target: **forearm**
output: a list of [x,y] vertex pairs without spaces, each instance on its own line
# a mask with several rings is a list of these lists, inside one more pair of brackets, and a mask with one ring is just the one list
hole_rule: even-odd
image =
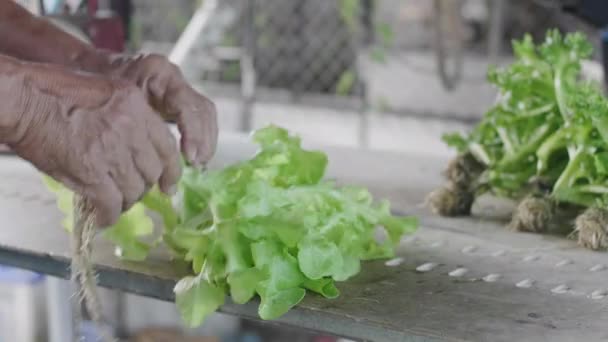
[[20,118],[27,104],[23,102],[24,98],[22,93],[22,89],[24,85],[24,76],[22,72],[20,63],[14,59],[0,55],[0,100],[2,104],[0,107],[0,144],[11,143],[14,138]]
[[103,72],[108,68],[109,60],[106,54],[99,52],[93,47],[79,40],[58,28],[47,20],[34,16],[29,12],[13,1],[0,1],[0,53],[19,59],[34,62],[57,64],[75,69],[92,72]]

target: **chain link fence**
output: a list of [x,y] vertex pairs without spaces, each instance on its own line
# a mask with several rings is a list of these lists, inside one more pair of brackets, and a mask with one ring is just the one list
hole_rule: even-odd
[[[254,99],[266,94],[269,99],[284,98],[301,103],[312,96],[330,106],[355,103],[355,111],[361,111],[360,100],[373,111],[428,117],[444,117],[468,120],[475,120],[493,99],[493,89],[484,81],[487,65],[501,62],[509,58],[511,38],[519,38],[527,31],[540,38],[547,28],[554,27],[569,30],[586,28],[557,11],[526,0],[220,0],[206,28],[200,35],[196,46],[190,55],[186,73],[191,79],[241,97],[244,86],[253,76]],[[135,35],[152,35],[170,40],[185,27],[188,17],[201,1],[179,0],[167,7],[166,2],[136,0],[140,17],[145,23]],[[168,33],[160,30],[166,21],[173,22],[175,29]]]
[[[361,81],[361,75],[358,69],[358,59],[363,43],[363,30],[359,24],[361,12],[358,6],[351,8],[347,1],[319,0],[267,0],[241,1],[225,0],[220,3],[216,12],[219,18],[232,18],[219,24],[225,29],[219,42],[214,34],[215,41],[222,48],[242,47],[248,36],[252,41],[250,53],[253,59],[256,76],[256,86],[264,88],[288,90],[295,95],[306,93],[353,95]],[[203,80],[236,84],[241,81],[242,72],[239,59],[224,58],[220,56],[212,68],[205,70]],[[210,23],[210,31],[214,25]]]
[[[467,10],[473,13],[466,24],[461,14],[465,3],[471,1],[455,0],[419,1],[387,0],[224,0],[219,3],[215,17],[209,27],[206,49],[211,45],[220,46],[216,51],[229,52],[231,48],[248,47],[253,63],[258,88],[288,91],[294,99],[300,99],[302,95],[322,95],[329,99],[349,98],[362,99],[380,105],[375,107],[387,107],[391,100],[382,98],[383,88],[390,90],[401,85],[392,80],[375,80],[380,86],[371,97],[368,87],[376,77],[375,70],[380,67],[385,70],[410,68],[426,77],[445,84],[447,88],[454,88],[462,75],[462,56],[465,42],[468,48],[480,50],[483,29],[475,26],[487,19],[487,8]],[[239,85],[244,74],[242,60],[233,56],[228,58],[219,54],[208,54],[206,63],[202,62],[201,80],[226,85]],[[420,62],[406,55],[412,52],[425,54]],[[440,51],[443,58],[437,58],[436,51]],[[474,70],[478,79],[484,77]],[[388,63],[398,59],[398,65]],[[409,80],[402,79],[397,81],[403,83]],[[252,44],[244,43],[248,38]],[[396,74],[402,70],[393,70]]]

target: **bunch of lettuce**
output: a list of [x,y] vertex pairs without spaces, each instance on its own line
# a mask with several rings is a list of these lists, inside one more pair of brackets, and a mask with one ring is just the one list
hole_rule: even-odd
[[[323,152],[303,150],[298,138],[289,135],[286,130],[273,126],[256,131],[252,138],[261,148],[253,158],[215,171],[201,171],[187,166],[179,183],[176,208],[171,200],[155,189],[121,217],[118,223],[104,232],[105,237],[117,244],[124,258],[143,261],[153,244],[143,243],[142,238],[152,233],[153,225],[147,211],[153,211],[161,215],[164,225],[162,240],[173,252],[175,257],[192,263],[192,274],[181,279],[175,286],[176,303],[185,321],[195,327],[223,304],[227,293],[235,303],[246,303],[256,295],[260,297],[259,316],[263,319],[275,319],[303,300],[307,290],[315,292],[327,298],[334,298],[340,294],[333,281],[345,281],[359,272],[362,260],[391,257],[403,234],[413,232],[417,226],[417,219],[410,217],[396,217],[391,215],[388,202],[374,204],[368,190],[358,187],[340,187],[323,179],[328,161]],[[71,214],[70,192],[47,177],[47,182],[58,197],[59,206],[67,215]],[[378,228],[384,228],[385,241],[377,241]]]
[[537,177],[548,183],[555,182],[565,165],[557,163],[550,167],[538,164],[537,152],[543,143],[560,128],[569,124],[573,119],[572,99],[578,97],[580,82],[578,78],[581,66],[581,60],[590,56],[592,47],[581,33],[568,34],[564,38],[557,30],[549,30],[544,42],[537,46],[529,35],[512,44],[516,60],[508,66],[503,68],[492,67],[488,73],[488,81],[498,88],[498,102],[486,112],[480,123],[466,136],[451,134],[445,136],[444,140],[462,154],[470,153],[484,166],[485,172],[481,175],[483,188],[501,196],[516,197],[521,196],[532,177]]
[[[550,216],[551,209],[560,204],[569,204],[582,207],[604,207],[608,199],[608,102],[602,93],[601,86],[581,80],[581,62],[592,54],[592,46],[582,33],[571,33],[563,36],[556,30],[550,30],[541,44],[535,45],[531,37],[527,35],[520,41],[514,41],[513,46],[516,61],[504,68],[491,68],[487,79],[499,89],[498,101],[484,116],[480,123],[466,137],[456,133],[447,135],[443,138],[449,145],[457,149],[459,154],[446,173],[449,183],[454,183],[440,195],[459,192],[472,192],[475,197],[487,191],[499,196],[522,200],[512,219],[518,229],[535,231],[542,230]],[[457,214],[467,214],[471,208],[466,206]],[[436,192],[433,204],[440,205],[439,197]],[[465,166],[476,162],[479,169]],[[526,221],[522,223],[520,216],[523,212]],[[463,173],[468,177],[455,177]]]

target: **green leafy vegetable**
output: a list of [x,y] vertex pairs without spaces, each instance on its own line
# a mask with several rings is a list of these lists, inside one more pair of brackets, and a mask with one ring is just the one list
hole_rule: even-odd
[[[456,134],[445,135],[444,141],[462,153],[469,153],[485,166],[486,170],[480,177],[480,188],[502,196],[520,198],[530,191],[529,183],[534,179],[542,179],[544,183],[555,184],[561,178],[560,185],[565,181],[561,173],[568,163],[561,154],[567,148],[570,156],[576,148],[569,142],[573,136],[586,140],[593,135],[588,126],[580,127],[581,122],[592,123],[591,117],[595,118],[596,125],[601,127],[604,119],[601,113],[604,99],[593,85],[583,85],[579,79],[581,61],[591,55],[591,45],[582,33],[573,33],[563,36],[556,30],[549,30],[544,41],[536,46],[529,34],[519,41],[514,41],[513,48],[516,59],[512,64],[502,68],[490,68],[487,79],[499,89],[498,103],[487,111],[482,120],[467,137]],[[586,149],[580,146],[581,151]]]
[[[388,204],[373,205],[370,194],[364,189],[350,187],[341,188],[322,180],[328,159],[322,152],[302,150],[300,140],[281,128],[270,126],[255,133],[253,139],[262,147],[254,158],[218,171],[209,171],[203,174],[193,169],[186,169],[181,182],[181,201],[186,204],[182,213],[182,222],[189,222],[200,217],[196,225],[178,225],[174,234],[184,231],[199,232],[202,248],[192,244],[192,239],[180,245],[193,259],[200,258],[200,262],[195,262],[194,272],[206,275],[204,279],[214,286],[230,288],[230,292],[235,301],[244,302],[257,293],[262,300],[259,311],[260,317],[269,320],[283,314],[302,299],[307,288],[332,298],[338,295],[332,280],[344,281],[354,275],[360,270],[360,260],[392,256],[392,248],[403,234],[414,230],[418,222],[410,218],[398,218],[390,215]],[[379,246],[374,239],[375,228],[382,225],[391,239]]]
[[216,311],[224,303],[225,295],[224,290],[210,284],[199,276],[195,277],[188,276],[180,280],[175,286],[176,304],[181,314],[183,320],[191,327],[195,327],[205,320],[208,316]]
[[[259,316],[264,319],[274,319],[284,314],[303,299],[307,289],[328,298],[336,298],[340,293],[333,282],[346,280],[360,272],[362,260],[391,257],[402,235],[415,231],[418,223],[415,218],[391,216],[388,202],[375,203],[367,189],[356,187],[340,187],[323,179],[328,162],[327,156],[323,152],[304,150],[299,139],[275,125],[254,132],[253,139],[261,148],[252,159],[230,165],[223,169],[202,172],[186,166],[179,184],[178,207],[174,208],[172,200],[154,188],[143,200],[122,216],[117,224],[106,231],[105,236],[121,248],[123,257],[142,261],[152,246],[140,240],[152,233],[152,222],[145,211],[158,213],[164,224],[162,239],[176,257],[192,263],[192,274],[179,281],[175,287],[176,303],[185,321],[195,327],[223,304],[225,295],[229,294],[235,303],[245,303],[257,295],[260,299]],[[57,194],[59,206],[66,215],[71,215],[70,192],[49,178],[46,183]],[[386,231],[388,238],[380,243],[374,239],[379,226]]]
[[[550,30],[541,44],[535,45],[530,36],[513,43],[516,60],[506,68],[491,68],[487,78],[499,89],[499,100],[484,116],[480,123],[466,136],[451,134],[445,136],[443,140],[462,155],[473,156],[486,168],[473,183],[478,193],[489,191],[498,195],[517,199],[528,198],[527,205],[519,205],[513,216],[513,222],[523,230],[536,231],[545,229],[534,222],[548,222],[547,215],[553,210],[539,210],[538,208],[551,208],[555,204],[605,209],[608,202],[608,102],[599,85],[581,80],[581,62],[592,54],[591,45],[581,33],[571,33],[563,36],[556,30]],[[598,222],[578,224],[598,215],[585,215],[577,222],[579,237],[588,236],[592,241],[578,241],[583,245],[599,246],[601,238],[594,234]],[[467,199],[469,184],[457,184],[442,191],[443,197],[436,196],[433,203],[447,203],[452,207],[456,201],[448,201],[448,196]],[[462,174],[463,167],[451,169],[451,176]],[[520,222],[531,222],[528,228]],[[457,183],[457,177],[448,180]]]

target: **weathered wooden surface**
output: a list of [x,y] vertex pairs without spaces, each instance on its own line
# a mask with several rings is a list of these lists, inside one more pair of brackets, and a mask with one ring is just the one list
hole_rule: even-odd
[[[608,255],[578,249],[571,240],[507,232],[501,224],[467,218],[448,220],[427,215],[420,205],[426,192],[439,182],[438,170],[443,162],[426,160],[420,157],[370,153],[328,148],[332,162],[329,174],[344,182],[355,182],[369,185],[375,194],[391,198],[397,211],[420,214],[423,222],[421,231],[403,240],[396,266],[388,266],[383,262],[367,263],[358,277],[339,285],[342,294],[337,300],[326,300],[310,294],[298,308],[281,318],[278,322],[363,340],[388,341],[608,341],[608,299],[605,295],[608,288]],[[0,263],[12,265],[67,278],[69,252],[68,237],[59,226],[60,217],[51,194],[45,191],[36,172],[28,165],[12,157],[0,157]],[[187,271],[183,266],[173,264],[160,254],[143,263],[122,263],[114,257],[112,247],[103,241],[97,241],[95,257],[101,285],[166,300],[173,300],[172,290],[175,280]],[[225,139],[220,145],[216,166],[239,159],[254,152],[252,147],[235,138]],[[257,303],[244,305],[227,304],[221,311],[255,319]],[[427,273],[415,270],[427,262],[438,265]],[[517,287],[526,284],[527,279],[531,287]]]

